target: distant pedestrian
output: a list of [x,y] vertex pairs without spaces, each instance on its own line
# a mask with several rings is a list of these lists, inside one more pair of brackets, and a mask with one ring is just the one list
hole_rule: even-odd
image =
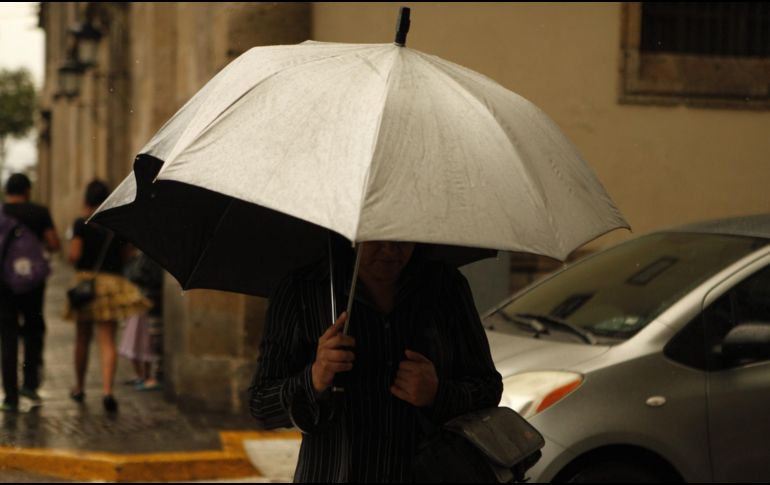
[[[43,363],[42,359],[45,333],[44,307],[45,279],[41,278],[41,283],[32,289],[19,294],[6,287],[0,288],[0,332],[2,339],[2,372],[5,395],[2,410],[13,411],[18,408],[19,395],[30,399],[35,404],[40,404],[41,400],[37,392],[40,385]],[[60,248],[60,242],[49,211],[46,207],[31,202],[31,182],[26,175],[18,173],[10,176],[5,185],[5,198],[2,208],[3,214],[10,217],[32,233],[48,252],[57,252]],[[24,356],[22,389],[18,390],[18,348],[19,334],[23,337]],[[19,316],[24,320],[19,326]],[[39,248],[37,253],[43,256]]]
[[96,225],[85,222],[109,195],[109,188],[102,181],[93,181],[86,187],[83,216],[74,222],[73,235],[69,252],[69,260],[77,269],[75,284],[89,280],[94,280],[94,299],[78,308],[68,305],[68,316],[77,322],[75,357],[76,385],[70,396],[74,401],[81,402],[85,399],[85,377],[88,364],[89,348],[94,326],[97,330],[97,337],[100,349],[104,409],[109,412],[116,412],[119,406],[113,395],[113,386],[117,363],[117,355],[115,341],[118,320],[144,313],[151,307],[151,303],[141,294],[140,290],[122,275],[129,248],[125,243],[112,238],[107,230]]
[[139,252],[126,264],[125,276],[140,288],[143,295],[153,303],[153,307],[146,313],[132,316],[125,320],[125,324],[118,349],[120,355],[131,360],[137,377],[126,382],[141,391],[159,390],[161,386],[159,378],[163,374],[157,370],[161,362],[162,348],[158,348],[157,335],[162,329],[161,325],[162,281],[162,268],[144,253]]

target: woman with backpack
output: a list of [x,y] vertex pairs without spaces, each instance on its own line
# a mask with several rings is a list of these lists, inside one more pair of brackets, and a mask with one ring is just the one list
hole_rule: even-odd
[[128,317],[145,312],[152,306],[136,286],[122,276],[125,262],[129,252],[126,244],[113,238],[110,232],[100,226],[85,223],[88,219],[108,196],[111,191],[102,181],[93,181],[86,187],[83,216],[75,221],[68,259],[76,268],[75,288],[92,288],[88,297],[76,299],[69,295],[68,317],[76,321],[77,329],[75,357],[76,385],[69,396],[77,402],[83,402],[85,395],[85,377],[87,368],[90,342],[95,327],[100,350],[103,397],[105,411],[115,413],[118,407],[112,391],[117,363],[116,341],[117,322]]

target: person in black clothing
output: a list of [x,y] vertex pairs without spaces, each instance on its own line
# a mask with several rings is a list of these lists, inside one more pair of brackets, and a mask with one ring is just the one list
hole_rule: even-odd
[[[95,298],[84,306],[77,308],[68,307],[68,316],[77,322],[75,357],[76,386],[71,392],[70,397],[77,402],[83,402],[85,397],[85,381],[91,337],[95,326],[100,349],[104,409],[109,412],[117,412],[118,406],[112,392],[117,363],[117,355],[115,341],[118,321],[133,315],[145,312],[150,309],[151,303],[143,296],[138,288],[122,276],[124,264],[130,252],[129,247],[121,241],[111,238],[107,230],[99,226],[85,222],[109,195],[109,189],[103,182],[93,181],[86,187],[83,217],[75,220],[68,258],[76,269],[76,284],[87,279],[95,279]],[[100,254],[105,253],[99,268]]]
[[[275,290],[268,308],[265,332],[250,393],[250,409],[260,428],[296,427],[303,431],[302,443],[294,480],[298,482],[412,482],[412,465],[418,443],[431,423],[437,426],[458,415],[499,404],[503,382],[493,363],[485,333],[478,316],[467,280],[453,267],[421,258],[413,243],[366,242],[359,249],[362,253],[358,284],[353,305],[349,337],[341,332],[347,317],[344,312],[330,327],[329,262],[293,273]],[[335,258],[334,276],[338,302],[344,301],[351,282],[351,256]],[[345,389],[342,395],[331,390],[333,383]]]
[[[37,392],[41,383],[42,361],[45,334],[44,305],[45,283],[24,294],[16,295],[4,288],[0,293],[0,329],[2,341],[2,370],[5,395],[3,409],[12,411],[18,408],[19,395],[30,399],[34,405],[40,404],[41,400]],[[5,214],[14,218],[29,229],[43,244],[47,251],[56,253],[60,248],[59,239],[48,209],[40,205],[30,202],[31,194],[31,182],[26,175],[18,173],[10,176],[5,185],[5,198],[2,208]],[[18,389],[17,367],[19,330],[23,338],[24,356],[22,389]],[[19,327],[19,314],[23,319],[23,326]]]

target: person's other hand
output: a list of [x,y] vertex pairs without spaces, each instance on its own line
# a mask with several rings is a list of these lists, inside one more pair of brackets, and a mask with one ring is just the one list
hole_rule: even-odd
[[424,407],[433,405],[438,388],[438,378],[433,363],[424,356],[416,352],[406,350],[406,354],[407,360],[402,361],[399,366],[395,381],[391,387],[391,392],[397,397],[417,407]]
[[311,369],[313,386],[316,392],[320,394],[331,386],[336,373],[348,371],[353,368],[354,354],[351,350],[355,345],[355,339],[342,333],[347,319],[347,313],[343,312],[333,325],[320,337],[314,362]]

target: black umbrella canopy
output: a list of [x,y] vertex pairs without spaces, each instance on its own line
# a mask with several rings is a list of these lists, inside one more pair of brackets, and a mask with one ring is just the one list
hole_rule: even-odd
[[[214,289],[268,297],[275,287],[289,272],[325,258],[328,253],[329,230],[303,220],[213,191],[179,182],[155,179],[164,162],[150,155],[140,154],[135,161],[136,196],[133,202],[97,212],[90,221],[111,229],[120,237],[136,246],[159,264],[178,280],[183,289]],[[428,259],[439,259],[458,266],[496,255],[494,250],[440,245],[430,245],[424,253]]]
[[112,230],[120,237],[132,243],[157,262],[176,278],[184,289],[201,288],[217,289],[264,296],[268,295],[280,277],[276,276],[325,256],[326,230],[316,225],[209,190],[173,181],[153,181],[163,162],[149,155],[141,155],[135,161],[134,172],[137,184],[136,198],[133,203],[97,213],[91,220]]

